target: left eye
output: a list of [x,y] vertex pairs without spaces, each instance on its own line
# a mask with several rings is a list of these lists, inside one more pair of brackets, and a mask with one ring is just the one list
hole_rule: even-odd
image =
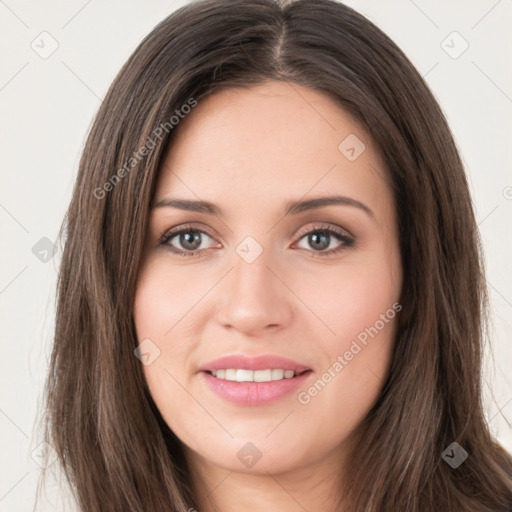
[[[315,248],[314,252],[322,254],[332,254],[354,245],[354,239],[341,231],[326,227],[328,228],[323,228],[311,230],[300,237],[300,240],[306,238],[307,244],[311,247]],[[331,246],[331,242],[333,242],[333,238],[339,240],[340,242],[337,247],[326,250]],[[305,250],[309,250],[306,246]]]
[[[353,246],[355,242],[353,238],[340,229],[327,226],[320,226],[304,233],[299,237],[299,241],[305,238],[312,249],[301,247],[300,248],[322,255],[328,255],[336,253]],[[204,247],[202,237],[212,238],[209,234],[202,230],[191,227],[185,227],[178,230],[172,231],[164,234],[160,241],[160,245],[166,246],[171,252],[180,256],[197,256],[209,247]],[[338,247],[329,249],[333,238],[339,239],[340,243]],[[174,245],[175,239],[181,247]]]

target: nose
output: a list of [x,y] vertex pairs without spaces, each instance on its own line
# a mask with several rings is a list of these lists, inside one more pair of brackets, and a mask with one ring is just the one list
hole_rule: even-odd
[[236,330],[245,335],[254,337],[283,328],[289,324],[293,315],[292,305],[293,295],[285,284],[287,279],[281,273],[278,268],[265,251],[254,261],[249,263],[235,253],[233,259],[233,268],[220,285],[217,313],[217,320],[224,328]]

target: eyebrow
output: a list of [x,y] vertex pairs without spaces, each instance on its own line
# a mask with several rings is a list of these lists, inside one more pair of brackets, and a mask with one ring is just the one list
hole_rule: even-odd
[[[375,214],[368,206],[352,198],[344,196],[323,196],[304,200],[288,201],[285,206],[284,216],[291,215],[295,215],[307,211],[333,205],[351,206],[359,209],[363,211],[375,221]],[[223,217],[225,213],[216,205],[207,201],[182,199],[178,198],[164,198],[153,205],[153,209],[168,207],[189,211]]]

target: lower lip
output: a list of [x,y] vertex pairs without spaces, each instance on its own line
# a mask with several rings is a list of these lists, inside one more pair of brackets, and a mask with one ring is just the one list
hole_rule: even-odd
[[267,382],[239,382],[219,379],[206,372],[201,372],[202,377],[206,382],[210,389],[223,398],[238,405],[249,406],[263,405],[274,402],[281,398],[298,389],[309,377],[312,371],[308,371],[296,377]]

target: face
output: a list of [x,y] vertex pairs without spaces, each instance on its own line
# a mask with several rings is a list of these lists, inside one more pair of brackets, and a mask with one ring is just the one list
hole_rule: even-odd
[[[340,461],[361,423],[377,399],[389,367],[397,319],[402,278],[394,200],[382,161],[368,134],[338,106],[322,94],[296,84],[269,82],[247,89],[228,89],[204,99],[181,121],[157,183],[133,308],[145,376],[152,396],[165,421],[184,444],[188,457],[204,465],[245,473],[281,473],[327,461]],[[335,196],[342,199],[323,203],[310,200]],[[188,209],[196,200],[211,203]],[[214,362],[230,355],[234,359]]]

